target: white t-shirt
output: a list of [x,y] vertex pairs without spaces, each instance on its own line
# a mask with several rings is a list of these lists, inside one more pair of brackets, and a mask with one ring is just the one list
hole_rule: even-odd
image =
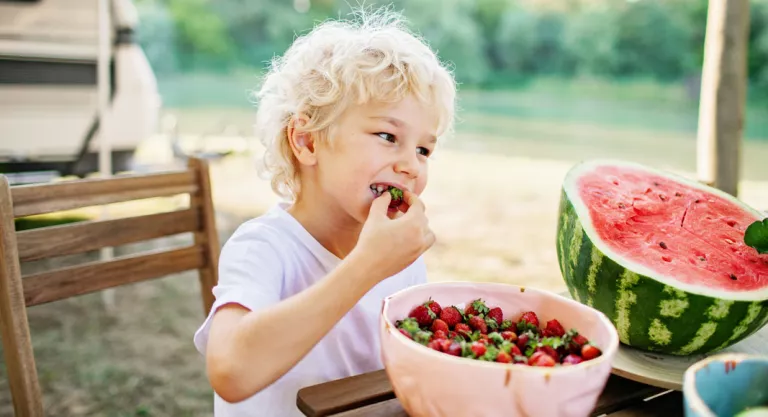
[[[276,303],[313,285],[335,268],[342,261],[322,246],[298,221],[286,211],[287,203],[279,203],[263,215],[242,224],[225,244],[221,253],[219,265],[219,281],[213,292],[216,298],[212,312],[222,305],[233,302],[255,311]],[[218,417],[244,417],[267,416],[272,417],[303,416],[296,406],[296,394],[302,387],[384,368],[380,356],[378,319],[383,298],[404,288],[426,282],[426,269],[423,259],[419,259],[407,268],[373,287],[301,361],[279,380],[255,395],[239,403],[229,404],[214,393],[214,414]],[[194,343],[199,352],[205,356],[211,318],[210,314],[194,335]]]

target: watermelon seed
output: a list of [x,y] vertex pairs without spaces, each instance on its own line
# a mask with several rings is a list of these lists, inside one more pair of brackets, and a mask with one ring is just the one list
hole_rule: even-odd
[[729,244],[733,244],[734,242],[734,241],[728,238],[725,238],[724,241]]
[[619,203],[618,206],[620,209],[624,209],[625,207],[626,206],[622,203]]
[[654,181],[653,184],[655,186],[659,186],[660,184],[658,182]]
[[667,249],[667,246],[663,241],[659,243],[659,246],[663,249]]
[[733,280],[737,280],[737,278],[734,274],[730,274],[730,279]]
[[662,256],[662,260],[666,262],[670,262],[672,261],[671,257],[664,255],[666,256]]
[[677,192],[675,194],[676,197],[681,197],[682,195],[681,193]]
[[700,203],[701,200],[699,199],[697,199],[693,202],[697,204]]
[[661,201],[666,201],[667,197],[662,194],[659,194],[659,197]]
[[729,225],[727,226],[734,227],[736,224],[736,222],[732,220],[728,220],[726,223]]
[[704,256],[700,256],[699,259],[699,260],[703,262],[707,260],[706,259]]

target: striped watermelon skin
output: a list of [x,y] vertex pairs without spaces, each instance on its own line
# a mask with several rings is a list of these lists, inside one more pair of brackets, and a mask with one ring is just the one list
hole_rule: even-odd
[[711,353],[726,348],[755,333],[768,322],[768,300],[758,301],[746,301],[730,300],[686,292],[664,284],[648,276],[640,274],[608,257],[596,247],[580,221],[564,187],[561,191],[557,229],[557,252],[559,267],[572,298],[597,309],[606,314],[616,327],[622,343],[643,350],[681,356]]

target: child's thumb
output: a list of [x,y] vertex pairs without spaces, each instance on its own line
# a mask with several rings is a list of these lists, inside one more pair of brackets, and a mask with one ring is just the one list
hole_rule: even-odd
[[386,216],[390,202],[391,202],[391,194],[387,192],[374,199],[370,209],[369,214],[376,215],[382,215]]

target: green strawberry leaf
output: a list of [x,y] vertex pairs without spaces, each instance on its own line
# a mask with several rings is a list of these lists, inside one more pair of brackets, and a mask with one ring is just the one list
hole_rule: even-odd
[[519,321],[517,325],[518,334],[519,333],[523,333],[529,331],[534,332],[532,333],[538,334],[540,329],[535,325],[523,319],[523,320]]
[[761,221],[756,221],[748,226],[745,232],[744,240],[745,244],[756,249],[759,254],[768,254],[768,218],[766,218]]
[[508,330],[509,329],[513,326],[513,324],[510,319],[509,321],[508,319],[502,321],[501,330],[504,331]]
[[499,352],[497,348],[493,346],[488,346],[484,355],[479,358],[481,360],[493,362],[496,360],[498,353]]
[[486,326],[487,324],[488,329],[494,331],[498,329],[498,324],[494,319],[490,318],[486,318],[485,320]]

